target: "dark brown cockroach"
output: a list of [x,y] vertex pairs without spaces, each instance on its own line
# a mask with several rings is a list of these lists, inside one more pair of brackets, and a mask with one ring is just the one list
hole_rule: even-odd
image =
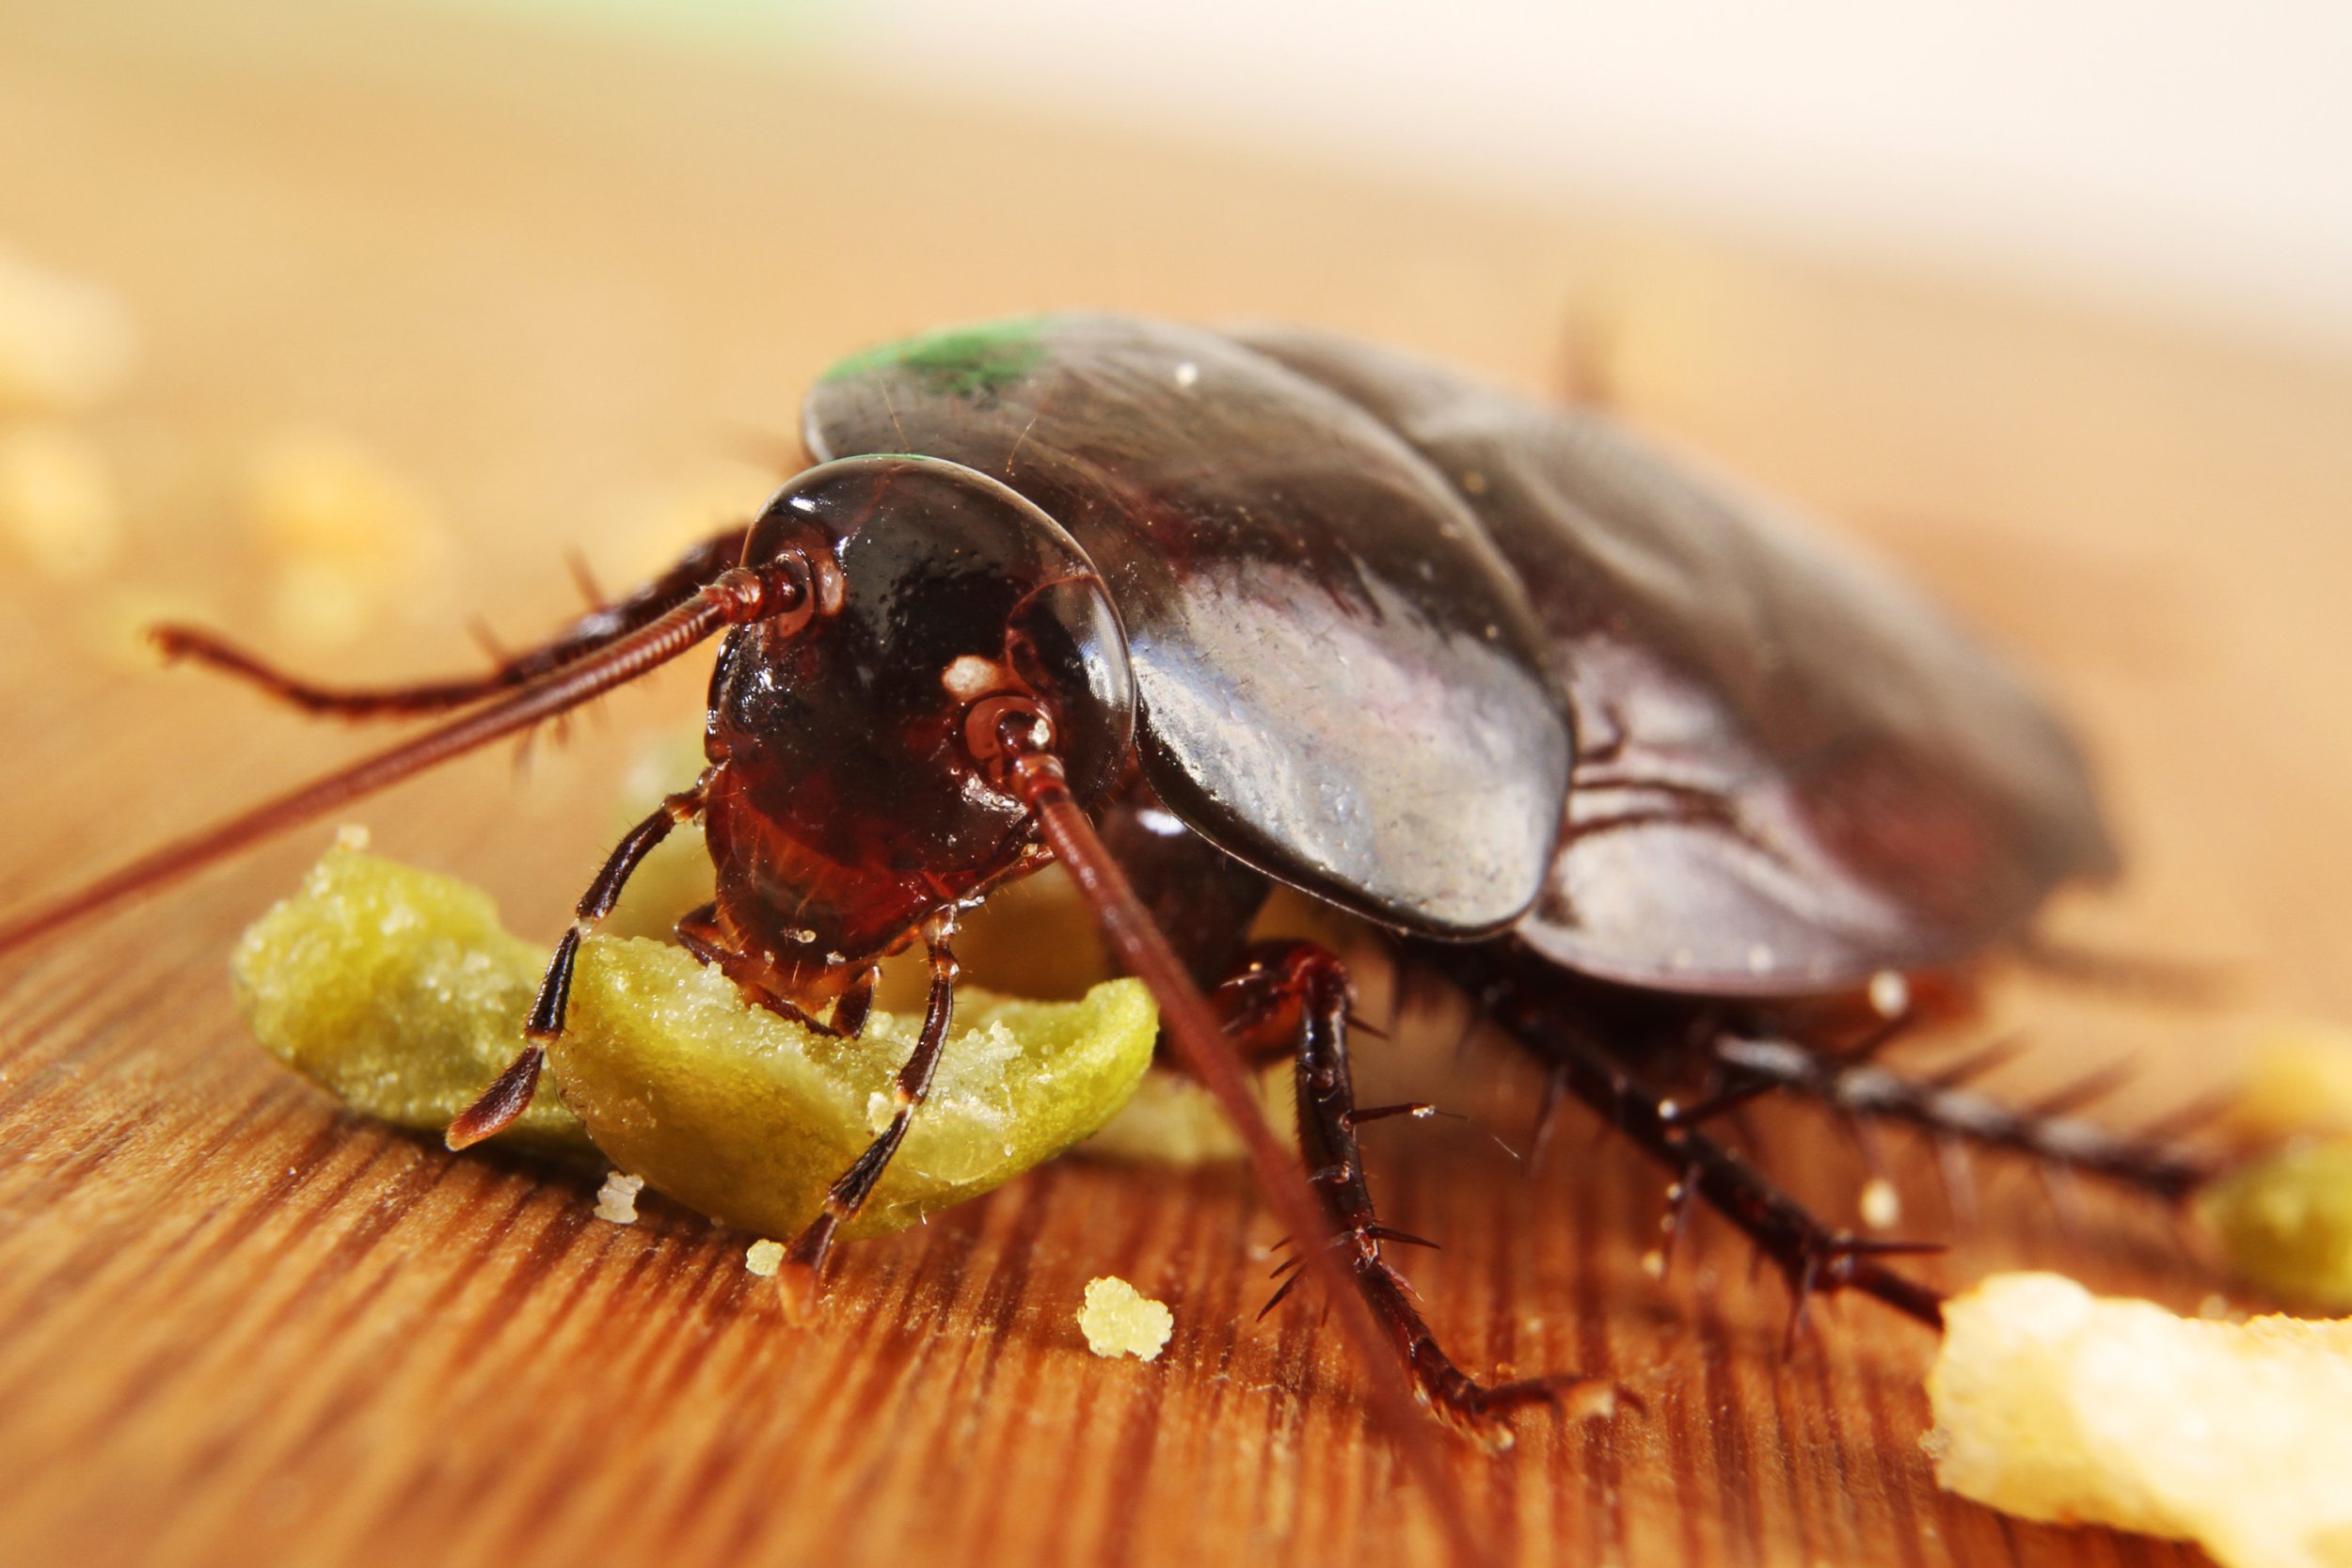
[[[484,678],[379,691],[328,689],[285,676],[203,632],[167,630],[164,645],[321,715],[459,717],[0,927],[0,952],[612,689],[723,632],[708,699],[707,768],[615,847],[554,954],[516,1063],[449,1132],[462,1148],[519,1115],[564,1021],[574,955],[644,855],[678,822],[700,821],[716,868],[716,898],[680,922],[678,937],[761,1006],[842,1032],[860,1028],[880,958],[920,940],[934,978],[895,1117],[787,1255],[789,1289],[814,1293],[835,1229],[870,1192],[921,1103],[954,1008],[954,915],[1051,860],[1073,873],[1121,963],[1158,996],[1168,1049],[1232,1115],[1269,1204],[1326,1288],[1418,1466],[1434,1477],[1408,1401],[1481,1428],[1578,1380],[1479,1384],[1444,1355],[1389,1260],[1357,1148],[1344,966],[1317,945],[1250,946],[1244,933],[1277,882],[1393,931],[1415,961],[1453,977],[1550,1076],[1673,1172],[1678,1203],[1707,1200],[1786,1273],[1797,1298],[1851,1287],[1932,1323],[1940,1298],[1882,1256],[1905,1249],[1825,1226],[1709,1137],[1709,1118],[1772,1086],[2178,1193],[2203,1174],[2193,1160],[1892,1072],[1865,1059],[1907,1016],[1906,994],[2017,940],[2056,885],[2108,873],[2115,861],[2076,747],[2025,686],[1902,585],[1662,458],[1598,414],[1531,405],[1391,353],[1322,337],[1072,315],[934,334],[852,358],[824,376],[804,410],[809,467],[747,529],[709,541],[660,579]],[[1295,1056],[1301,1166],[1251,1107],[1243,1057],[1279,1049]]]

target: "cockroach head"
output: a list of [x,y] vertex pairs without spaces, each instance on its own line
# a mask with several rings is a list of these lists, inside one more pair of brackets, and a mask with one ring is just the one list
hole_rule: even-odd
[[707,745],[719,769],[707,814],[723,923],[746,941],[766,927],[784,932],[773,979],[789,991],[818,995],[898,941],[931,910],[1010,876],[1036,854],[1037,830],[1003,774],[1007,741],[1052,751],[1081,801],[1101,798],[1130,766],[1136,702],[1124,635],[1102,579],[1079,545],[1035,505],[992,478],[950,462],[898,455],[846,458],[802,473],[776,496],[750,532],[744,564],[755,567],[797,554],[812,562],[819,613],[804,625],[747,625],[732,633],[712,679]]

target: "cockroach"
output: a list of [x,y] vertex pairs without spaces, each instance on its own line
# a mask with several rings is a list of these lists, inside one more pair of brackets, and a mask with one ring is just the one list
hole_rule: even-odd
[[[306,683],[201,630],[165,628],[166,652],[243,678],[310,713],[358,719],[455,715],[429,731],[159,851],[0,928],[2,952],[622,685],[717,636],[703,773],[619,841],[555,950],[514,1065],[448,1131],[462,1148],[517,1117],[564,1023],[575,955],[645,855],[679,822],[704,827],[717,895],[678,923],[678,938],[756,1004],[836,1033],[860,1030],[882,957],[921,942],[932,975],[921,1037],[898,1079],[896,1114],[786,1253],[789,1298],[815,1296],[836,1228],[865,1201],[921,1105],[954,1011],[956,916],[1051,861],[1071,872],[1120,963],[1156,994],[1167,1049],[1231,1114],[1270,1206],[1324,1287],[1400,1432],[1416,1402],[1477,1430],[1575,1385],[1572,1375],[1484,1385],[1446,1356],[1392,1265],[1359,1150],[1352,1097],[1347,968],[1319,944],[1251,944],[1248,928],[1278,882],[1391,932],[1409,961],[1453,978],[1549,1076],[1671,1171],[1678,1209],[1705,1199],[1787,1275],[1797,1299],[1851,1288],[1932,1324],[1940,1296],[1887,1260],[1909,1247],[1826,1226],[1709,1134],[1711,1118],[1771,1087],[2180,1194],[2205,1174],[2190,1157],[1865,1062],[1935,983],[2017,942],[2055,887],[2108,874],[2117,861],[2078,747],[2022,680],[1897,579],[1654,451],[1600,412],[1536,405],[1396,353],[1296,330],[1213,330],[1111,315],[1057,315],[934,333],[850,358],[821,377],[803,410],[808,466],[749,525],[698,546],[663,576],[483,677],[370,691]],[[1284,1148],[1245,1092],[1247,1059],[1294,1057],[1299,1150]],[[1695,1067],[1703,1090],[1678,1101],[1661,1086]]]

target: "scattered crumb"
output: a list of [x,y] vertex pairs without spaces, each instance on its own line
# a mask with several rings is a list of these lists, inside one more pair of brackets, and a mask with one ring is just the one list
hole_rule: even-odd
[[636,1197],[644,1186],[644,1179],[611,1170],[597,1195],[596,1212],[597,1217],[617,1225],[631,1225],[637,1221]]
[[246,524],[275,572],[271,598],[274,629],[283,638],[316,649],[344,645],[361,637],[414,586],[440,551],[440,536],[427,508],[407,483],[377,457],[345,436],[297,431],[277,436],[256,456],[247,483]]
[[2181,1319],[2149,1302],[2095,1298],[2073,1281],[2049,1274],[1997,1275],[1947,1306],[1947,1338],[1927,1384],[1937,1425],[1924,1441],[1945,1488],[2034,1521],[2100,1524],[2199,1542],[2227,1568],[2342,1568],[2352,1560],[2352,1489],[2343,1485],[2344,1454],[2352,1447],[2352,1320],[2319,1323],[2269,1316],[2240,1324]]
[[1902,1214],[1901,1197],[1891,1181],[1883,1177],[1872,1177],[1864,1183],[1858,1196],[1858,1212],[1864,1224],[1870,1228],[1882,1231],[1890,1229],[1900,1223]]
[[53,581],[88,578],[111,562],[119,553],[122,537],[111,469],[96,442],[81,431],[56,424],[35,422],[0,433],[0,531],[16,555]]
[[1172,1312],[1164,1303],[1142,1296],[1131,1284],[1114,1275],[1091,1279],[1085,1289],[1085,1303],[1076,1319],[1094,1354],[1108,1358],[1126,1353],[1145,1361],[1155,1360],[1172,1334]]
[[1639,1259],[1639,1264],[1643,1272],[1653,1280],[1663,1280],[1666,1270],[1666,1260],[1664,1252],[1657,1247],[1644,1251]]
[[46,269],[5,245],[0,245],[0,407],[77,413],[103,403],[126,380],[136,357],[137,331],[130,311],[118,295],[103,286]]
[[774,1240],[763,1239],[752,1243],[746,1250],[744,1266],[751,1274],[763,1277],[771,1277],[776,1275],[784,1259],[786,1249],[784,1243]]
[[334,842],[336,847],[354,852],[364,852],[369,848],[372,839],[371,831],[363,824],[342,824],[337,828]]

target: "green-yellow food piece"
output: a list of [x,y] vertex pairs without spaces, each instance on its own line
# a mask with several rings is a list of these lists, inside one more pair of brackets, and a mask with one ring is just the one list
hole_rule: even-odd
[[[307,874],[298,894],[273,908],[244,933],[230,963],[238,1003],[257,1038],[267,1050],[358,1111],[405,1127],[437,1132],[479,1095],[517,1052],[547,952],[504,931],[489,895],[456,879],[421,872],[338,845]],[[543,1094],[500,1141],[549,1152],[595,1154],[584,1128],[555,1096]]]
[[2233,1269],[2246,1279],[2288,1301],[2331,1309],[2352,1308],[2352,1141],[2335,1141],[2296,1148],[2249,1164],[2217,1182],[2199,1199],[2201,1214],[2221,1238]]
[[[889,1123],[893,1079],[921,1027],[920,1014],[874,1012],[859,1040],[833,1039],[743,1005],[731,982],[672,945],[636,940],[586,944],[572,994],[573,1022],[550,1063],[563,1094],[609,1159],[692,1208],[764,1236],[788,1236],[815,1216],[825,1190]],[[882,1234],[996,1185],[1088,1136],[1125,1104],[1150,1063],[1157,1015],[1140,981],[1105,981],[1076,1003],[1021,1003],[965,989],[930,1094],[870,1201],[844,1235]]]
[[[553,1086],[504,1137],[602,1156],[689,1207],[767,1236],[790,1235],[816,1213],[825,1191],[887,1122],[892,1077],[910,1052],[921,1017],[875,1012],[859,1040],[834,1040],[743,1004],[725,978],[666,943],[595,938],[582,945],[564,1036],[549,1054]],[[547,953],[502,931],[492,900],[466,883],[338,847],[241,942],[234,966],[240,1003],[263,1045],[358,1109],[415,1128],[437,1130],[479,1093],[514,1054]],[[1076,1003],[1019,1003],[965,988],[930,1093],[868,1206],[845,1235],[879,1235],[995,1186],[1093,1132],[1126,1102],[1150,1064],[1157,1014],[1139,981],[1100,984]]]

